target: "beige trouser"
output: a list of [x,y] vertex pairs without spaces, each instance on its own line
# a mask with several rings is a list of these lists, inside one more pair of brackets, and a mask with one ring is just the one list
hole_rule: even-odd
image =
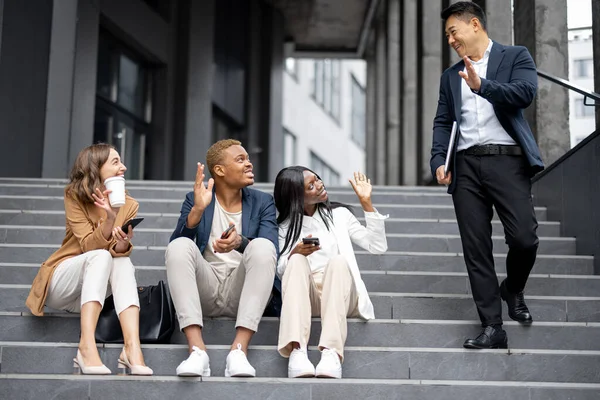
[[46,301],[47,307],[75,312],[80,312],[81,308],[85,303],[93,301],[99,302],[103,307],[105,298],[112,292],[117,315],[132,305],[139,307],[139,300],[134,267],[129,257],[114,257],[106,250],[93,250],[68,259],[59,264],[52,276]]
[[356,288],[347,262],[343,256],[336,256],[331,259],[323,272],[322,290],[319,294],[318,280],[320,276],[311,272],[309,262],[305,256],[295,254],[289,260],[283,276],[282,287],[283,304],[281,313],[278,346],[279,354],[288,358],[292,350],[292,342],[298,342],[302,348],[306,349],[310,335],[311,323],[311,316],[321,316],[322,329],[319,344],[319,349],[327,348],[335,349],[343,360],[343,351],[347,335],[347,317],[358,316],[358,297]]
[[203,316],[212,317],[222,316],[233,317],[237,316],[236,327],[243,327],[256,332],[263,313],[272,291],[276,264],[276,250],[272,242],[263,238],[257,238],[250,241],[243,254],[242,261],[238,267],[234,269],[222,280],[212,265],[203,258],[195,242],[185,237],[174,239],[168,246],[165,254],[168,282],[181,329],[191,325],[203,326]]

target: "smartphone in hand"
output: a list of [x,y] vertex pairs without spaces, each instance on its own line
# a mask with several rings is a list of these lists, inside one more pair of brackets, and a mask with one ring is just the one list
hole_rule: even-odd
[[320,245],[320,242],[318,238],[314,237],[307,237],[302,239],[304,245],[305,244],[310,244],[318,246]]
[[145,219],[142,217],[136,217],[127,221],[121,228],[123,232],[128,233],[128,229],[130,225],[131,226],[133,230],[139,223],[143,221]]
[[230,225],[223,233],[222,232],[221,239],[225,239],[229,236],[231,232],[235,227],[235,225]]

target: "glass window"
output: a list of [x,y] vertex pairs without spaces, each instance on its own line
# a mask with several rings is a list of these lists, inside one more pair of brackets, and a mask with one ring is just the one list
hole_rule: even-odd
[[574,60],[574,76],[580,78],[589,78],[593,77],[593,59],[581,59],[579,60]]
[[584,98],[580,98],[575,100],[575,113],[576,117],[594,117],[595,113],[595,107],[593,106],[586,106],[584,103]]
[[332,73],[331,75],[332,64],[329,60],[325,60],[323,66],[324,66],[323,81],[324,90],[323,101],[323,107],[327,112],[331,113],[331,102],[332,80]]
[[352,106],[351,133],[353,141],[363,148],[367,147],[366,146],[366,101],[365,90],[356,79],[353,75],[351,78],[352,96]]
[[297,161],[296,160],[296,137],[290,132],[284,128],[284,166],[286,167],[296,165]]
[[313,88],[313,96],[316,102],[329,114],[337,121],[339,121],[340,107],[340,64],[339,60],[326,60],[315,61]]
[[314,97],[318,104],[323,104],[323,65],[322,61],[316,61],[315,64],[315,74],[313,92]]
[[144,118],[144,79],[142,67],[136,63],[124,54],[120,54],[119,62],[118,99],[118,103],[125,108],[140,117]]
[[331,115],[337,120],[339,120],[340,114],[340,61],[335,59],[332,63],[332,76],[331,83],[332,87],[331,106]]
[[101,30],[100,34],[97,64],[97,84],[94,129],[94,142],[104,142],[114,145],[117,149],[128,168],[126,175],[127,179],[145,179],[146,135],[151,131],[150,126],[152,115],[152,86],[151,71],[141,58],[106,31]]
[[340,184],[340,175],[324,161],[322,159],[312,152],[310,153],[311,159],[311,169],[319,176],[326,186],[335,186]]

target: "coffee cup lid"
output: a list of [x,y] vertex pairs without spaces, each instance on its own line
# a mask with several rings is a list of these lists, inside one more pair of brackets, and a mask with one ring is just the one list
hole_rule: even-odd
[[103,182],[109,182],[117,180],[124,180],[124,177],[122,176],[116,176],[108,178]]

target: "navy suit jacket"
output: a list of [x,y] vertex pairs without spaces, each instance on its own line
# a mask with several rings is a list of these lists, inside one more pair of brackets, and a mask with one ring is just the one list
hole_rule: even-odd
[[[264,238],[270,240],[274,245],[278,256],[279,253],[278,234],[278,226],[276,220],[276,209],[274,203],[273,197],[269,194],[256,190],[248,188],[242,188],[242,235],[250,240],[257,238]],[[213,190],[213,198],[210,204],[204,211],[198,226],[189,229],[186,224],[188,215],[194,203],[194,192],[187,193],[186,198],[183,203],[181,209],[181,213],[177,225],[170,239],[170,241],[180,237],[187,237],[195,241],[201,253],[203,253],[209,241],[214,213],[215,201],[215,193]]]
[[[494,42],[490,51],[486,79],[481,78],[481,87],[477,94],[491,103],[497,118],[504,129],[522,149],[529,163],[531,176],[544,169],[539,149],[530,128],[523,115],[523,110],[531,104],[536,94],[537,88],[537,72],[535,64],[527,49],[521,46],[504,46],[498,43]],[[462,78],[457,72],[464,70],[464,62],[462,60],[445,71],[441,76],[438,106],[433,128],[433,140],[430,163],[432,174],[436,180],[436,171],[439,166],[444,165],[448,149],[451,130],[454,120],[460,127],[462,101],[461,92]],[[447,192],[452,194],[456,185],[456,180],[454,175]],[[455,171],[455,157],[453,157],[450,170]],[[455,154],[458,142],[458,135],[454,148],[450,150]]]

